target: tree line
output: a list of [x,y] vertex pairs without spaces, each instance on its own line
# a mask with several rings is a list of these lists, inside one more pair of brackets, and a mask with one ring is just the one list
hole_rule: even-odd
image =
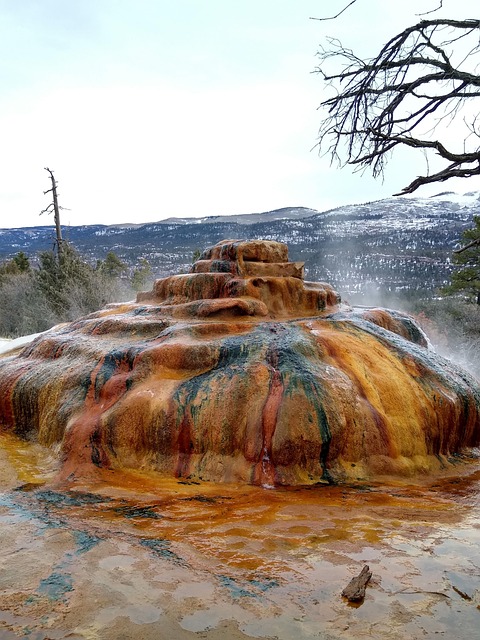
[[67,242],[63,241],[61,252],[49,251],[41,252],[37,257],[34,264],[24,252],[20,252],[11,259],[3,261],[0,265],[0,337],[13,337],[40,332],[62,322],[68,322],[99,309],[111,302],[120,302],[134,298],[137,291],[146,288],[152,278],[150,266],[146,260],[141,260],[138,266],[130,274],[127,266],[113,252],[109,252],[103,260],[98,260],[94,266],[88,262]]

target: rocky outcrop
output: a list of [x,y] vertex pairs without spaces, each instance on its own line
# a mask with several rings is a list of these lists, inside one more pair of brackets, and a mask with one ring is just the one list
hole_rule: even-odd
[[0,419],[2,428],[57,448],[62,461],[60,480],[72,480],[114,468],[148,469],[175,476],[199,478],[205,480],[250,482],[267,485],[312,483],[393,474],[431,473],[448,464],[451,456],[480,442],[480,390],[472,377],[427,349],[425,337],[409,316],[383,309],[350,309],[328,284],[303,282],[303,264],[288,262],[287,246],[282,243],[225,241],[205,251],[190,273],[157,280],[152,291],[139,294],[136,302],[114,305],[40,336],[17,356],[0,359]]

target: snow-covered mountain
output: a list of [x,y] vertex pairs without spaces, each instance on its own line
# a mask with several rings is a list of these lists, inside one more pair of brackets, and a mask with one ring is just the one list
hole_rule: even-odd
[[240,225],[248,225],[263,222],[270,222],[278,220],[294,220],[312,216],[319,213],[318,210],[302,207],[287,207],[279,209],[260,213],[243,214],[218,216],[210,216],[199,218],[168,218],[159,222],[161,224],[215,224],[222,222],[236,223]]
[[[370,289],[386,292],[417,291],[433,291],[447,282],[452,269],[450,260],[452,250],[460,243],[463,230],[471,226],[473,215],[480,214],[480,192],[471,192],[461,195],[449,192],[443,192],[429,198],[394,197],[368,203],[345,206],[322,212],[303,207],[288,207],[263,213],[199,218],[172,218],[153,223],[79,226],[64,228],[64,235],[81,252],[93,261],[113,250],[132,267],[143,257],[149,261],[156,275],[161,276],[188,270],[194,252],[225,238],[261,238],[287,242],[291,260],[305,260],[307,277],[312,280],[328,280],[347,296]],[[44,227],[0,230],[0,257],[5,258],[22,251],[32,256],[39,251],[51,248],[54,236],[54,228]]]

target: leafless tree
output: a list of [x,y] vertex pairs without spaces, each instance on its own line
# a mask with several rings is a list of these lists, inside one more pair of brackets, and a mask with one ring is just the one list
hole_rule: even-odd
[[53,201],[44,209],[40,212],[40,216],[44,213],[51,213],[53,210],[56,232],[56,245],[58,257],[61,254],[63,241],[60,220],[60,210],[66,208],[59,206],[57,188],[58,184],[54,177],[53,171],[47,167],[44,168],[49,174],[52,186],[51,188],[43,192],[45,194],[52,192]]
[[[396,195],[411,193],[424,184],[442,182],[454,177],[468,177],[480,174],[480,20],[424,19],[391,38],[374,58],[364,61],[334,38],[329,39],[327,47],[322,47],[318,54],[320,62],[316,70],[336,93],[321,103],[326,113],[320,127],[318,144],[321,152],[329,153],[341,166],[352,165],[360,169],[370,168],[375,177],[382,175],[392,151],[401,145],[423,151],[427,158],[432,151],[443,161],[441,169],[416,178]],[[464,127],[463,133],[452,144],[448,129],[452,124]]]

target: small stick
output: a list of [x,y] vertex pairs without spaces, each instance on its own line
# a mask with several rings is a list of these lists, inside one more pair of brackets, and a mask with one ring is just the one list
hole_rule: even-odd
[[452,585],[453,590],[458,594],[464,599],[470,601],[472,600],[472,596],[471,598],[469,595],[458,588],[456,586]]

